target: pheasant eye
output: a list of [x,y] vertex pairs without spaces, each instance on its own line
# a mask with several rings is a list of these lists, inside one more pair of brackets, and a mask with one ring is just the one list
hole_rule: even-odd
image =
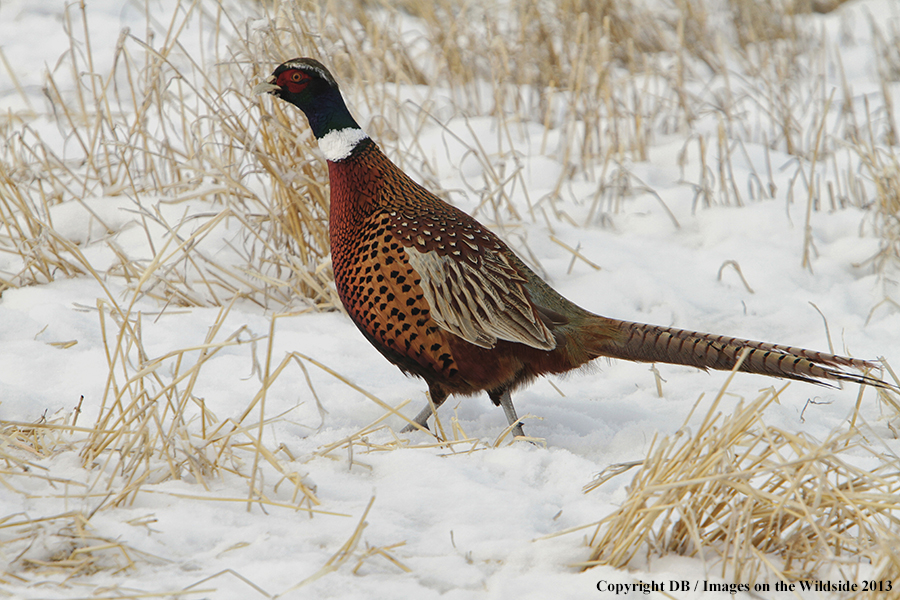
[[302,75],[298,72],[294,72],[291,76],[292,81],[297,82],[301,81]]

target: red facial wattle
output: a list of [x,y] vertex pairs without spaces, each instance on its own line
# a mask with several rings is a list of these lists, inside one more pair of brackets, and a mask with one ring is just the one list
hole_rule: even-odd
[[312,79],[300,70],[288,70],[279,75],[275,84],[283,89],[293,94],[299,94],[305,89]]

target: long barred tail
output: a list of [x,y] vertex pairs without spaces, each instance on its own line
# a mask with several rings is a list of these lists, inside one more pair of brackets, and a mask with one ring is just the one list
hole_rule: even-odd
[[[593,349],[598,355],[644,362],[659,362],[692,366],[702,369],[731,370],[746,347],[751,349],[741,366],[741,371],[793,379],[828,386],[830,381],[845,381],[892,389],[896,387],[864,373],[879,366],[873,362],[788,346],[631,322],[611,320],[600,317],[603,321],[597,323],[597,344]],[[847,371],[848,367],[863,373]]]

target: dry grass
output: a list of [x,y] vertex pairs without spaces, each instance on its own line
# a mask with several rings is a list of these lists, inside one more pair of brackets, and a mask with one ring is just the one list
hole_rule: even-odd
[[[287,360],[276,368],[255,355],[257,345],[270,356],[273,333],[256,338],[243,328],[227,334],[221,328],[231,306],[223,307],[204,341],[192,347],[172,350],[161,356],[150,356],[142,345],[142,324],[147,315],[98,300],[97,312],[109,363],[109,376],[99,416],[91,425],[79,425],[80,410],[31,423],[3,422],[0,432],[0,485],[9,493],[18,493],[30,498],[58,498],[72,506],[88,507],[53,516],[16,514],[0,517],[0,547],[9,560],[1,577],[24,584],[70,579],[104,570],[120,573],[136,567],[137,563],[161,565],[164,561],[92,532],[91,519],[99,512],[133,504],[140,494],[161,493],[196,502],[238,502],[264,509],[282,508],[304,513],[338,515],[320,507],[315,488],[300,470],[303,464],[282,446],[275,448],[265,431],[284,416],[265,414],[265,392],[291,363]],[[202,367],[221,350],[240,344],[253,348],[247,367],[255,366],[260,388],[239,418],[219,419],[194,389]],[[156,489],[155,484],[178,479],[203,487],[188,495]],[[229,498],[210,488],[209,481],[231,480],[231,490],[246,484],[246,496]],[[55,462],[72,465],[77,456],[85,469],[65,468],[56,475]],[[152,529],[152,520],[130,524]]]
[[[480,219],[513,225],[524,220],[610,226],[631,197],[656,193],[631,170],[662,136],[683,135],[685,155],[696,150],[702,168],[682,178],[695,190],[695,206],[739,205],[776,195],[775,170],[794,169],[788,199],[801,198],[812,211],[874,206],[872,222],[883,244],[872,265],[885,281],[885,306],[894,303],[900,248],[897,159],[886,147],[898,139],[888,84],[900,78],[899,33],[872,22],[882,86],[862,107],[845,81],[835,94],[823,86],[827,73],[844,68],[831,42],[806,26],[807,13],[831,11],[839,1],[731,0],[727,19],[700,0],[677,0],[666,11],[628,0],[492,3],[406,0],[396,4],[355,0],[276,2],[255,6],[266,17],[250,27],[225,6],[185,2],[166,29],[151,39],[123,31],[110,70],[99,72],[84,23],[91,17],[84,4],[69,4],[64,15],[71,49],[46,77],[47,105],[38,108],[18,85],[27,110],[0,115],[0,128],[8,142],[0,150],[0,291],[66,277],[94,277],[106,294],[94,308],[106,350],[109,377],[96,422],[79,422],[78,411],[32,423],[4,422],[0,437],[0,486],[27,495],[33,486],[64,486],[67,497],[88,499],[92,510],[48,516],[10,515],[0,520],[0,545],[17,559],[3,577],[25,582],[34,572],[64,572],[69,577],[159,560],[92,533],[90,520],[97,511],[130,504],[153,483],[180,478],[204,487],[211,478],[239,478],[248,488],[242,498],[212,498],[199,491],[193,499],[318,511],[316,495],[285,448],[267,448],[266,428],[279,417],[266,412],[266,391],[287,368],[321,367],[312,356],[272,357],[276,318],[266,335],[224,328],[225,319],[236,302],[251,302],[272,311],[337,308],[328,259],[326,172],[305,122],[289,106],[248,97],[250,88],[286,57],[318,55],[333,68],[358,115],[372,115],[366,126],[404,168],[435,188],[437,166],[416,146],[418,134],[453,117],[492,116],[500,151],[467,148],[484,173],[474,188]],[[872,557],[872,576],[898,578],[896,547],[896,514],[883,495],[898,492],[893,461],[863,472],[854,461],[865,449],[853,429],[820,443],[764,424],[759,415],[778,396],[773,391],[725,418],[714,409],[694,437],[656,444],[632,486],[632,497],[598,531],[592,564],[625,565],[642,554],[676,552],[715,561],[736,580],[798,578],[828,568],[855,569],[857,557]],[[239,419],[222,419],[194,392],[199,373],[218,352],[243,344],[259,387]],[[142,341],[147,301],[164,313],[178,307],[220,307],[219,320],[197,344],[150,356]],[[561,133],[556,146],[543,139],[542,151],[565,166],[549,195],[530,198],[518,163],[515,135],[529,122]],[[386,416],[317,453],[359,455],[409,446],[381,423],[399,410],[368,394]],[[482,449],[453,418],[434,443],[455,454]],[[93,469],[83,481],[60,480],[44,465],[72,452]],[[750,143],[763,146],[768,158],[745,180],[734,174]],[[594,198],[566,200],[571,179],[596,183]],[[359,529],[321,574],[348,562],[360,539]],[[67,237],[62,226],[75,215],[90,222],[86,238]],[[770,150],[795,157],[789,165],[771,165]],[[362,556],[392,559],[388,548],[370,548]],[[122,241],[135,230],[147,241],[142,245]],[[528,206],[511,201],[524,188]],[[55,140],[60,131],[67,141],[64,154]],[[2,67],[16,79],[0,48]]]
[[[707,564],[707,572],[736,583],[768,585],[773,591],[775,581],[821,580],[878,581],[894,580],[900,563],[900,506],[895,502],[900,489],[900,464],[886,447],[873,446],[875,434],[852,428],[834,432],[823,442],[764,423],[763,413],[782,390],[766,389],[756,400],[740,405],[728,416],[718,411],[724,387],[695,432],[685,427],[673,438],[656,439],[628,488],[628,496],[618,509],[601,521],[590,543],[594,551],[585,566],[608,565],[620,568],[635,564],[647,565],[654,557],[675,554],[700,558]],[[622,471],[624,467],[599,478],[584,488],[589,492]],[[882,597],[876,590],[858,597]]]
[[[325,171],[290,131],[259,135],[261,113],[250,109],[249,82],[263,70],[258,64],[243,72],[232,53],[202,58],[186,53],[185,26],[199,21],[219,53],[228,47],[223,39],[236,35],[221,5],[217,15],[197,15],[195,3],[175,16],[161,44],[153,45],[124,30],[110,71],[99,76],[82,76],[94,71],[90,40],[79,35],[78,25],[90,19],[84,6],[67,6],[72,48],[60,67],[48,74],[46,90],[56,124],[74,141],[67,156],[58,156],[40,129],[29,125],[24,114],[5,124],[12,133],[0,159],[0,249],[21,259],[2,278],[8,288],[88,273],[66,243],[108,246],[116,260],[101,273],[139,287],[143,294],[177,306],[222,306],[237,295],[274,308],[289,304],[294,294],[324,307],[334,306],[335,296],[328,286]],[[95,240],[66,240],[53,225],[54,206],[79,203],[100,232]],[[131,197],[135,217],[125,225],[111,226],[105,213],[84,202],[88,198]],[[141,255],[120,246],[116,239],[128,227],[142,228],[150,249]],[[223,236],[228,247],[227,261],[215,258]],[[259,193],[276,181],[273,203]],[[75,80],[75,89],[62,89],[57,78]],[[169,253],[156,254],[157,246],[169,246]]]
[[[755,172],[747,182],[735,177],[734,162],[751,142],[811,160],[796,163],[798,180],[816,210],[842,205],[868,206],[876,177],[852,169],[822,168],[842,146],[864,161],[872,150],[859,134],[866,126],[875,140],[896,139],[892,115],[860,125],[862,118],[846,85],[832,102],[816,81],[830,67],[819,59],[829,43],[804,26],[806,12],[825,9],[809,2],[732,0],[730,30],[698,0],[682,0],[673,11],[655,11],[636,2],[572,0],[546,5],[529,0],[508,3],[402,2],[399,9],[357,0],[339,0],[329,4],[276,2],[264,8],[267,19],[248,31],[220,5],[211,15],[186,6],[156,43],[123,31],[111,71],[93,76],[95,59],[82,24],[89,17],[84,7],[71,6],[65,11],[73,49],[46,80],[51,120],[73,141],[62,157],[30,113],[5,116],[9,143],[0,153],[0,254],[16,257],[0,275],[0,287],[29,285],[87,273],[54,231],[54,206],[75,204],[97,227],[97,237],[74,243],[109,247],[116,259],[101,269],[104,276],[121,278],[128,286],[142,278],[156,252],[123,248],[116,240],[128,226],[142,228],[150,246],[174,241],[142,293],[179,306],[222,306],[237,294],[272,309],[304,298],[321,309],[338,306],[329,284],[326,174],[304,122],[289,106],[248,98],[250,87],[287,56],[321,56],[332,66],[359,113],[374,115],[367,125],[403,167],[432,185],[437,169],[415,144],[419,132],[445,120],[444,114],[495,117],[500,151],[491,155],[475,144],[469,152],[482,167],[483,184],[474,186],[485,219],[498,224],[555,217],[569,222],[609,224],[629,197],[653,192],[630,172],[629,162],[645,160],[656,136],[687,132],[687,145],[697,144],[705,168],[684,182],[697,189],[698,204],[736,204],[772,196],[772,172]],[[566,166],[550,195],[531,199],[517,163],[515,134],[528,121],[561,132],[559,144],[543,150]],[[565,187],[573,176],[597,180],[597,194],[586,216],[571,217]],[[891,110],[889,83],[895,78],[894,30],[882,31],[874,22],[875,44],[884,48],[882,107]],[[116,225],[85,199],[125,196],[134,200],[135,218]],[[201,35],[212,55],[192,55],[187,24],[204,23]],[[720,116],[715,131],[690,135],[694,125],[712,110]],[[820,139],[814,135],[839,108],[838,123]],[[513,194],[525,192],[528,212],[510,202]],[[696,84],[714,77],[722,83],[713,89],[700,90]],[[412,88],[421,99],[414,104],[407,99]],[[747,114],[763,114],[763,122],[749,121]],[[74,80],[74,90],[56,81]]]

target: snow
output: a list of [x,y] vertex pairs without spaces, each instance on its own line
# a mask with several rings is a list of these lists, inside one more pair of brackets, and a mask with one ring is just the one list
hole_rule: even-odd
[[[619,476],[586,496],[581,488],[608,465],[643,459],[653,437],[678,432],[701,393],[713,397],[728,375],[660,364],[664,396],[659,398],[649,365],[602,360],[583,372],[542,380],[513,395],[527,433],[546,443],[491,446],[505,426],[503,414],[484,397],[449,399],[440,415],[448,432],[453,418],[478,445],[436,446],[421,432],[404,436],[420,447],[377,450],[393,439],[383,430],[371,435],[373,450],[321,449],[353,434],[385,413],[368,394],[413,416],[425,401],[423,382],[406,378],[367,343],[342,313],[302,311],[287,316],[242,300],[230,309],[212,341],[208,333],[223,314],[219,308],[169,307],[145,297],[137,302],[143,351],[152,359],[236,335],[242,343],[224,347],[204,363],[190,393],[222,420],[239,420],[261,387],[260,369],[296,354],[266,392],[264,446],[288,450],[277,457],[316,492],[316,513],[290,508],[293,485],[267,465],[258,484],[276,504],[247,506],[247,479],[254,453],[236,450],[225,468],[201,482],[190,476],[147,481],[127,501],[110,507],[106,490],[116,462],[84,466],[77,447],[30,459],[48,479],[15,476],[13,466],[0,471],[0,524],[55,516],[27,550],[14,542],[21,529],[0,531],[1,592],[19,598],[119,597],[136,593],[229,599],[271,596],[333,598],[528,598],[609,596],[598,591],[597,582],[724,580],[700,560],[669,556],[651,562],[645,571],[571,567],[587,558],[592,527],[552,538],[551,534],[596,523],[624,499],[630,475]],[[414,147],[441,169],[435,174],[456,203],[499,231],[569,299],[605,316],[828,350],[824,314],[836,352],[897,362],[900,313],[883,303],[885,285],[867,261],[879,248],[868,212],[856,207],[816,211],[811,216],[812,270],[802,267],[807,193],[794,158],[751,142],[732,153],[743,205],[703,207],[695,198],[701,175],[697,145],[686,136],[661,136],[650,146],[648,161],[619,165],[635,193],[622,200],[601,199],[614,226],[605,226],[592,205],[599,183],[584,175],[566,181],[560,200],[552,197],[567,169],[554,155],[563,134],[530,122],[515,137],[516,164],[491,118],[453,116],[424,130]],[[88,427],[98,417],[110,377],[110,352],[117,329],[108,308],[110,297],[127,305],[133,294],[120,279],[84,276],[3,291],[0,317],[0,420],[19,424],[71,416],[83,396],[77,425]],[[70,45],[63,33],[64,14],[77,6],[20,1],[0,3],[0,40],[33,109],[47,108],[39,88]],[[63,238],[79,246],[100,273],[115,263],[107,245],[91,243],[109,236],[134,256],[148,261],[154,254],[142,229],[134,227],[135,201],[124,196],[95,196],[51,207],[46,218]],[[820,438],[845,424],[857,401],[857,388],[833,389],[793,383],[765,416],[781,427]],[[83,513],[88,535],[133,549],[134,567],[76,575],[24,569],[21,556],[46,559],[67,544],[64,514]],[[510,169],[521,168],[513,196],[521,215],[532,206],[563,209],[578,227],[563,219],[497,223],[478,195],[486,184],[485,165],[469,152],[473,135]],[[867,14],[895,6],[889,2],[855,2],[812,23],[846,46],[845,69],[855,91],[877,92],[877,74],[867,67],[866,48],[839,35],[847,14],[860,32],[868,31]],[[108,0],[87,5],[97,73],[109,68],[121,29],[146,27],[141,4]],[[870,389],[863,397],[861,415],[894,455],[900,449]],[[727,409],[774,383],[764,377],[737,375],[723,403]],[[353,535],[371,499],[359,544],[345,563],[300,588],[294,587],[321,571]],[[29,108],[6,71],[0,68],[0,115]],[[237,222],[204,240],[204,251],[221,257],[240,236]],[[165,383],[202,357],[198,349],[165,359],[158,373]],[[213,209],[205,200],[162,207],[169,225]],[[766,162],[773,164],[774,199],[751,200],[750,175],[767,173]],[[76,155],[78,150],[39,118],[43,138]],[[161,23],[170,18],[174,2],[153,3]],[[576,259],[550,235],[579,250],[593,265]],[[106,550],[102,559],[123,566],[122,556]],[[720,597],[691,591],[678,598]],[[739,264],[748,289],[727,261]],[[705,400],[687,427],[702,419]],[[399,432],[401,420],[390,416],[386,422]],[[336,370],[337,378],[304,357]],[[383,548],[403,569],[372,548]],[[246,422],[257,423],[261,408]]]

